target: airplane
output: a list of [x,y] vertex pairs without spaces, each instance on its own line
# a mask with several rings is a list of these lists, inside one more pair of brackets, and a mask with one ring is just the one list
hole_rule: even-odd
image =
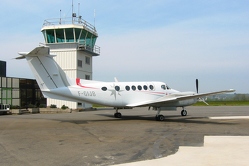
[[200,101],[206,102],[201,98],[206,96],[224,93],[234,92],[236,90],[232,89],[219,91],[206,93],[198,93],[198,79],[196,79],[196,92],[182,92],[172,89],[166,83],[153,81],[147,82],[120,82],[115,78],[115,82],[104,82],[77,78],[73,79],[69,78],[52,57],[57,55],[50,55],[50,51],[49,47],[43,46],[38,46],[30,52],[19,52],[20,56],[15,59],[26,59],[44,96],[46,98],[50,98],[69,101],[80,102],[84,102],[114,107],[115,109],[114,117],[121,119],[122,115],[118,110],[122,108],[147,107],[152,108],[157,111],[155,120],[162,121],[166,118],[161,113],[162,110],[167,110],[170,108],[182,107],[181,115],[186,117],[187,113],[185,107]]

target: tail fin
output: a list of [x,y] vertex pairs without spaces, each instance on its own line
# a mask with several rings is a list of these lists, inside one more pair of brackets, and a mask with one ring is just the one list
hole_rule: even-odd
[[26,58],[31,69],[34,75],[39,86],[42,91],[46,91],[52,89],[69,86],[70,85],[69,80],[64,72],[60,67],[55,61],[54,58],[53,60],[54,55],[50,55],[50,52],[49,47],[45,47],[43,46],[41,47],[36,47],[35,49],[28,53],[18,53],[23,56],[16,58],[17,59],[21,59]]

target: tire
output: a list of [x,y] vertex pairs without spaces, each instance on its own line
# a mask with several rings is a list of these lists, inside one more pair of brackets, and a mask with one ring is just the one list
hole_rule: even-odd
[[155,117],[157,121],[164,121],[164,119],[165,119],[163,115],[158,115]]
[[181,113],[182,116],[187,116],[187,111],[186,110],[182,110]]
[[114,116],[116,118],[121,118],[122,116],[122,114],[118,112],[119,113],[115,113]]

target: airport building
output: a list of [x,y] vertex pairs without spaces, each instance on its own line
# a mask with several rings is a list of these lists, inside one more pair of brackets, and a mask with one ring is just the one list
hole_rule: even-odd
[[[95,45],[98,35],[96,30],[94,26],[84,20],[80,17],[82,16],[76,17],[76,13],[73,13],[71,18],[67,18],[49,19],[44,21],[41,31],[43,34],[45,42],[44,44],[50,47],[50,53],[57,56],[54,57],[55,60],[66,74],[69,78],[78,78],[92,80],[92,71],[93,57],[100,55],[100,47]],[[92,106],[87,103],[81,103],[59,100],[51,99],[47,99],[47,105],[50,106],[51,104],[55,105],[59,108],[63,105],[67,106],[72,109],[83,108],[87,108]]]
[[37,80],[32,79],[18,78],[10,77],[6,77],[6,62],[0,61],[0,66],[1,64],[0,71],[1,75],[0,76],[0,103],[3,104],[9,104],[13,106],[27,107],[34,106],[46,105],[46,100],[43,96],[40,90],[36,81]]

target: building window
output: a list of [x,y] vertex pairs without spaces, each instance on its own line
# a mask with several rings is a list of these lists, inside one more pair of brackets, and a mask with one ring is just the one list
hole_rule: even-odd
[[85,79],[88,80],[90,80],[90,75],[85,75]]
[[78,67],[82,67],[82,60],[78,60],[77,63],[78,63]]
[[90,65],[90,57],[85,57],[85,63],[89,65]]

